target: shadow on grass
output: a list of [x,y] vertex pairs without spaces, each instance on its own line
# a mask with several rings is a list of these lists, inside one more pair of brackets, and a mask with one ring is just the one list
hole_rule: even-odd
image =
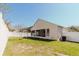
[[66,41],[59,40],[62,42],[66,42],[77,43],[79,44],[79,42],[74,41],[64,40]]
[[78,43],[79,45],[79,42],[73,41],[69,41],[67,40],[66,42]]
[[56,40],[44,39],[40,38],[30,37],[22,37],[25,39],[36,40],[40,41],[44,41],[49,42],[54,41]]

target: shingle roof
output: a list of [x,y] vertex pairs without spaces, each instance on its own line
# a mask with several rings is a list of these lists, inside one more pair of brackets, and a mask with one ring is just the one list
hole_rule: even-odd
[[41,21],[49,23],[53,25],[55,25],[59,27],[63,28],[63,26],[58,25],[54,23],[52,23],[43,19],[39,18],[38,18],[34,25],[39,21]]

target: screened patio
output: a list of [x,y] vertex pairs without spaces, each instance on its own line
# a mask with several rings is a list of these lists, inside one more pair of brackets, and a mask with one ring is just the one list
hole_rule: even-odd
[[49,29],[42,29],[38,30],[32,30],[31,33],[31,37],[39,38],[48,39],[52,39],[50,38],[49,37]]

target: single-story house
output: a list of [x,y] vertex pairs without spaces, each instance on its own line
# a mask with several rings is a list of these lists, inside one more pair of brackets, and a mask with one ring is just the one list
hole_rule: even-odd
[[38,19],[35,23],[31,29],[31,36],[34,37],[41,38],[50,39],[54,40],[52,39],[57,40],[58,40],[62,37],[62,33],[63,27],[53,23],[51,23],[47,21],[40,19]]

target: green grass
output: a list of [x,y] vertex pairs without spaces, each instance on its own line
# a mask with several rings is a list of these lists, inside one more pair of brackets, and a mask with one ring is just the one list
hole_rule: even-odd
[[12,38],[9,38],[6,48],[3,55],[6,56],[41,56],[39,55],[44,56],[52,56],[65,55],[75,56],[79,56],[79,43],[70,42],[64,41],[66,42],[58,41],[45,41],[37,40],[27,39],[14,37],[10,37]]

